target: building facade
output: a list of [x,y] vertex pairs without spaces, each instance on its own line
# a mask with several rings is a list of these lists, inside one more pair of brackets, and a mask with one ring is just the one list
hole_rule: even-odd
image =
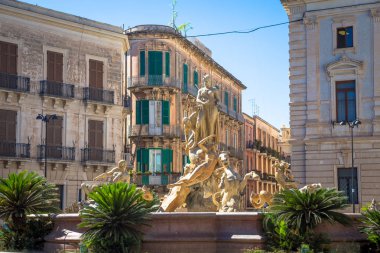
[[[380,2],[376,0],[364,0],[360,1],[350,0],[341,1],[337,0],[281,0],[289,18],[290,76],[290,125],[292,132],[292,169],[296,179],[304,184],[321,182],[323,186],[334,187],[346,192],[350,203],[354,203],[358,206],[380,197],[379,185],[380,175],[380,95]],[[350,127],[357,119],[362,123],[358,126]],[[351,143],[351,133],[353,133],[353,140]]]
[[132,163],[134,164],[137,175],[136,184],[157,185],[164,185],[176,181],[182,172],[184,165],[189,161],[183,146],[184,134],[182,120],[184,116],[188,116],[197,109],[196,104],[197,90],[202,86],[202,79],[206,74],[210,76],[212,84],[218,86],[220,118],[219,150],[229,151],[234,164],[240,166],[243,159],[243,127],[244,119],[241,113],[242,90],[246,87],[231,74],[212,59],[210,50],[197,40],[191,41],[182,36],[174,29],[168,26],[152,25],[142,25],[126,30],[130,44],[127,59],[128,88],[132,101],[132,111],[128,135],[130,139]]
[[[125,77],[125,53],[128,48],[128,39],[121,28],[24,3],[13,1],[1,0],[0,5],[0,170],[0,177],[7,177],[8,173],[24,170],[34,171],[44,176],[59,187],[62,208],[83,198],[80,188],[82,182],[89,181],[112,166],[124,156],[126,142],[123,135],[126,131],[129,102],[126,96]],[[51,119],[47,122],[40,120],[39,114]]]
[[244,113],[245,123],[245,143],[246,147],[245,154],[245,162],[244,167],[246,168],[246,172],[255,171],[260,177],[260,181],[250,179],[247,184],[245,205],[247,209],[253,208],[247,197],[253,192],[258,193],[262,190],[272,193],[276,192],[278,188],[275,178],[274,179],[275,173],[274,162],[289,162],[289,157],[284,153],[280,144],[282,141],[280,131],[262,118],[256,115],[252,117]]

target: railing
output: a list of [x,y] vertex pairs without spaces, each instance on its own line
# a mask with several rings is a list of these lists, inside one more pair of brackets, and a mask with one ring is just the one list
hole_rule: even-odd
[[84,162],[90,162],[109,163],[115,163],[115,151],[113,150],[107,150],[95,148],[84,148],[82,149],[81,150],[81,161]]
[[129,88],[147,86],[147,87],[152,86],[160,86],[167,87],[180,88],[179,82],[177,81],[173,78],[168,77],[166,78],[165,79],[163,75],[146,75],[148,76],[134,77],[129,77],[127,81],[128,81],[128,86]]
[[45,95],[58,97],[69,98],[74,98],[74,85],[70,84],[63,83],[44,80],[40,82],[40,95]]
[[9,157],[26,158],[30,158],[30,144],[20,143],[4,142],[0,142],[0,156],[3,157]]
[[74,161],[75,159],[75,147],[54,146],[37,145],[37,159],[41,160],[45,159],[45,148],[46,150],[46,158],[48,159],[52,159],[70,161]]
[[229,116],[235,119],[237,119],[237,115],[238,115],[236,111],[232,110],[228,110],[228,112]]
[[228,109],[226,105],[222,103],[217,104],[219,105],[219,107],[220,111],[226,114],[228,114]]
[[244,154],[242,149],[240,148],[236,148],[232,146],[228,146],[228,150],[230,154],[230,156],[232,156],[239,159],[243,159]]
[[198,91],[198,89],[192,85],[185,85],[187,86],[182,86],[182,93],[185,94],[189,94],[195,97],[197,97]]
[[140,186],[143,185],[165,185],[173,183],[179,180],[180,174],[178,173],[170,174],[172,173],[157,173],[153,174],[149,173],[139,173],[133,178],[135,179],[133,183]]
[[101,89],[97,88],[90,87],[87,87],[83,88],[83,99],[87,101],[96,101],[104,103],[113,104],[114,102],[114,91]]
[[256,147],[255,146],[255,142],[251,140],[247,141],[246,142],[246,149],[255,149]]
[[30,78],[26,77],[19,76],[11,74],[5,73],[0,73],[0,88],[18,91],[23,92],[29,92],[30,90]]
[[237,120],[242,123],[246,122],[245,121],[244,116],[240,113],[238,113],[237,116]]
[[[165,125],[157,126],[153,124],[146,124],[142,125],[133,125],[129,130],[129,135],[130,137],[135,136],[139,136],[139,132],[141,136],[157,136],[176,137],[180,137],[180,126],[178,125]],[[141,133],[140,130],[140,126],[141,128]]]
[[228,151],[228,146],[224,143],[219,143],[218,146],[219,151]]
[[131,97],[129,96],[124,96],[123,99],[123,104],[124,108],[126,108],[130,109],[131,107]]

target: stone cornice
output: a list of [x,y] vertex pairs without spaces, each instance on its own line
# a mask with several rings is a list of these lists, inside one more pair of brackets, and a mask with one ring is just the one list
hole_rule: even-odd
[[0,3],[0,14],[6,15],[22,19],[23,20],[29,20],[35,22],[58,27],[73,31],[111,39],[113,40],[118,39],[122,41],[125,52],[129,47],[128,38],[123,32],[122,28],[103,23],[57,11],[52,10],[37,6],[15,1],[1,0]]
[[354,69],[357,74],[361,74],[362,72],[364,67],[364,63],[361,61],[355,60],[350,58],[345,55],[343,55],[339,60],[328,64],[327,66],[326,64],[326,70],[329,77],[331,77],[335,75],[335,73],[341,70],[348,69]]
[[374,22],[380,22],[380,8],[375,8],[377,9],[372,9],[371,8],[370,13],[372,17]]

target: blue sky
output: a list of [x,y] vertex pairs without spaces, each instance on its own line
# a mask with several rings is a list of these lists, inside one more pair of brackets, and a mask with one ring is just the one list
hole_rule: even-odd
[[[199,38],[205,45],[212,50],[214,59],[245,84],[248,88],[243,93],[243,111],[251,115],[252,111],[250,99],[254,99],[259,108],[259,116],[279,128],[284,124],[289,125],[288,46],[288,25],[283,25],[247,34],[234,34]],[[195,35],[236,30],[243,30],[287,21],[287,15],[279,0],[177,0],[176,8],[178,16],[176,21],[177,25],[190,22],[193,29],[188,31],[188,35]],[[158,24],[169,25],[171,18],[171,6],[172,0],[109,0],[105,1],[95,0],[27,0],[25,2],[60,11],[119,26],[131,27],[142,24]]]

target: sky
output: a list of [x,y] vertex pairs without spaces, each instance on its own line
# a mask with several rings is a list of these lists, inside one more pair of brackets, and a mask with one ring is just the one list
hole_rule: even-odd
[[[247,88],[243,93],[242,103],[244,112],[250,115],[255,113],[273,125],[278,128],[289,125],[289,80],[288,75],[289,71],[288,54],[288,24],[259,30],[248,34],[234,34],[204,37],[198,37],[212,52],[212,56],[215,60],[244,84]],[[281,23],[288,21],[286,13],[279,0],[177,0],[176,9],[178,13],[176,21],[177,26],[184,23],[189,23],[192,28],[186,35],[196,35],[239,30],[246,30],[263,26]],[[22,0],[25,2],[110,24],[127,28],[143,24],[154,24],[169,25],[172,17],[172,0],[63,0]],[[258,110],[253,109],[253,101],[257,106]]]

